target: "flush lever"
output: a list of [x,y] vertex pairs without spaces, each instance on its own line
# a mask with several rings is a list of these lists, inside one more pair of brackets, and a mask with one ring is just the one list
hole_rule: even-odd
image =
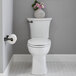
[[25,20],[24,22],[33,23],[32,19],[31,21],[30,21],[26,19]]
[[28,23],[33,23],[33,21],[29,21],[27,20]]

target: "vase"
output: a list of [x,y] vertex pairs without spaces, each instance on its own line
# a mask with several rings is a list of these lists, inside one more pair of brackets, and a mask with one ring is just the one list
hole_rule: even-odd
[[45,16],[45,12],[41,9],[39,9],[34,12],[34,17],[39,18],[44,18]]

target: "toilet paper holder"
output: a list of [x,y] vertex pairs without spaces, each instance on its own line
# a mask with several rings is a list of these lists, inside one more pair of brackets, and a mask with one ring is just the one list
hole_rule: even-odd
[[13,38],[9,38],[9,35],[7,35],[4,39],[4,41],[8,41],[9,40],[13,41]]

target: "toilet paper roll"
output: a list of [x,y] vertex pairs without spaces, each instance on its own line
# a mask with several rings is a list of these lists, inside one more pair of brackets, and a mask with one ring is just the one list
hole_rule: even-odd
[[11,36],[10,34],[8,38],[12,38],[13,40],[14,41],[8,40],[6,41],[10,44],[15,44],[17,40],[17,36],[15,34],[11,34]]

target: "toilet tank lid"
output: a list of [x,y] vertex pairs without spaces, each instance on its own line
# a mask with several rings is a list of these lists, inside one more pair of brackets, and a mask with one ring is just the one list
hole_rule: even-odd
[[30,20],[37,21],[49,21],[50,20],[51,22],[52,18],[27,18],[27,20],[32,21]]
[[28,44],[37,46],[38,45],[47,45],[51,44],[51,40],[50,39],[38,38],[33,38],[28,40]]

